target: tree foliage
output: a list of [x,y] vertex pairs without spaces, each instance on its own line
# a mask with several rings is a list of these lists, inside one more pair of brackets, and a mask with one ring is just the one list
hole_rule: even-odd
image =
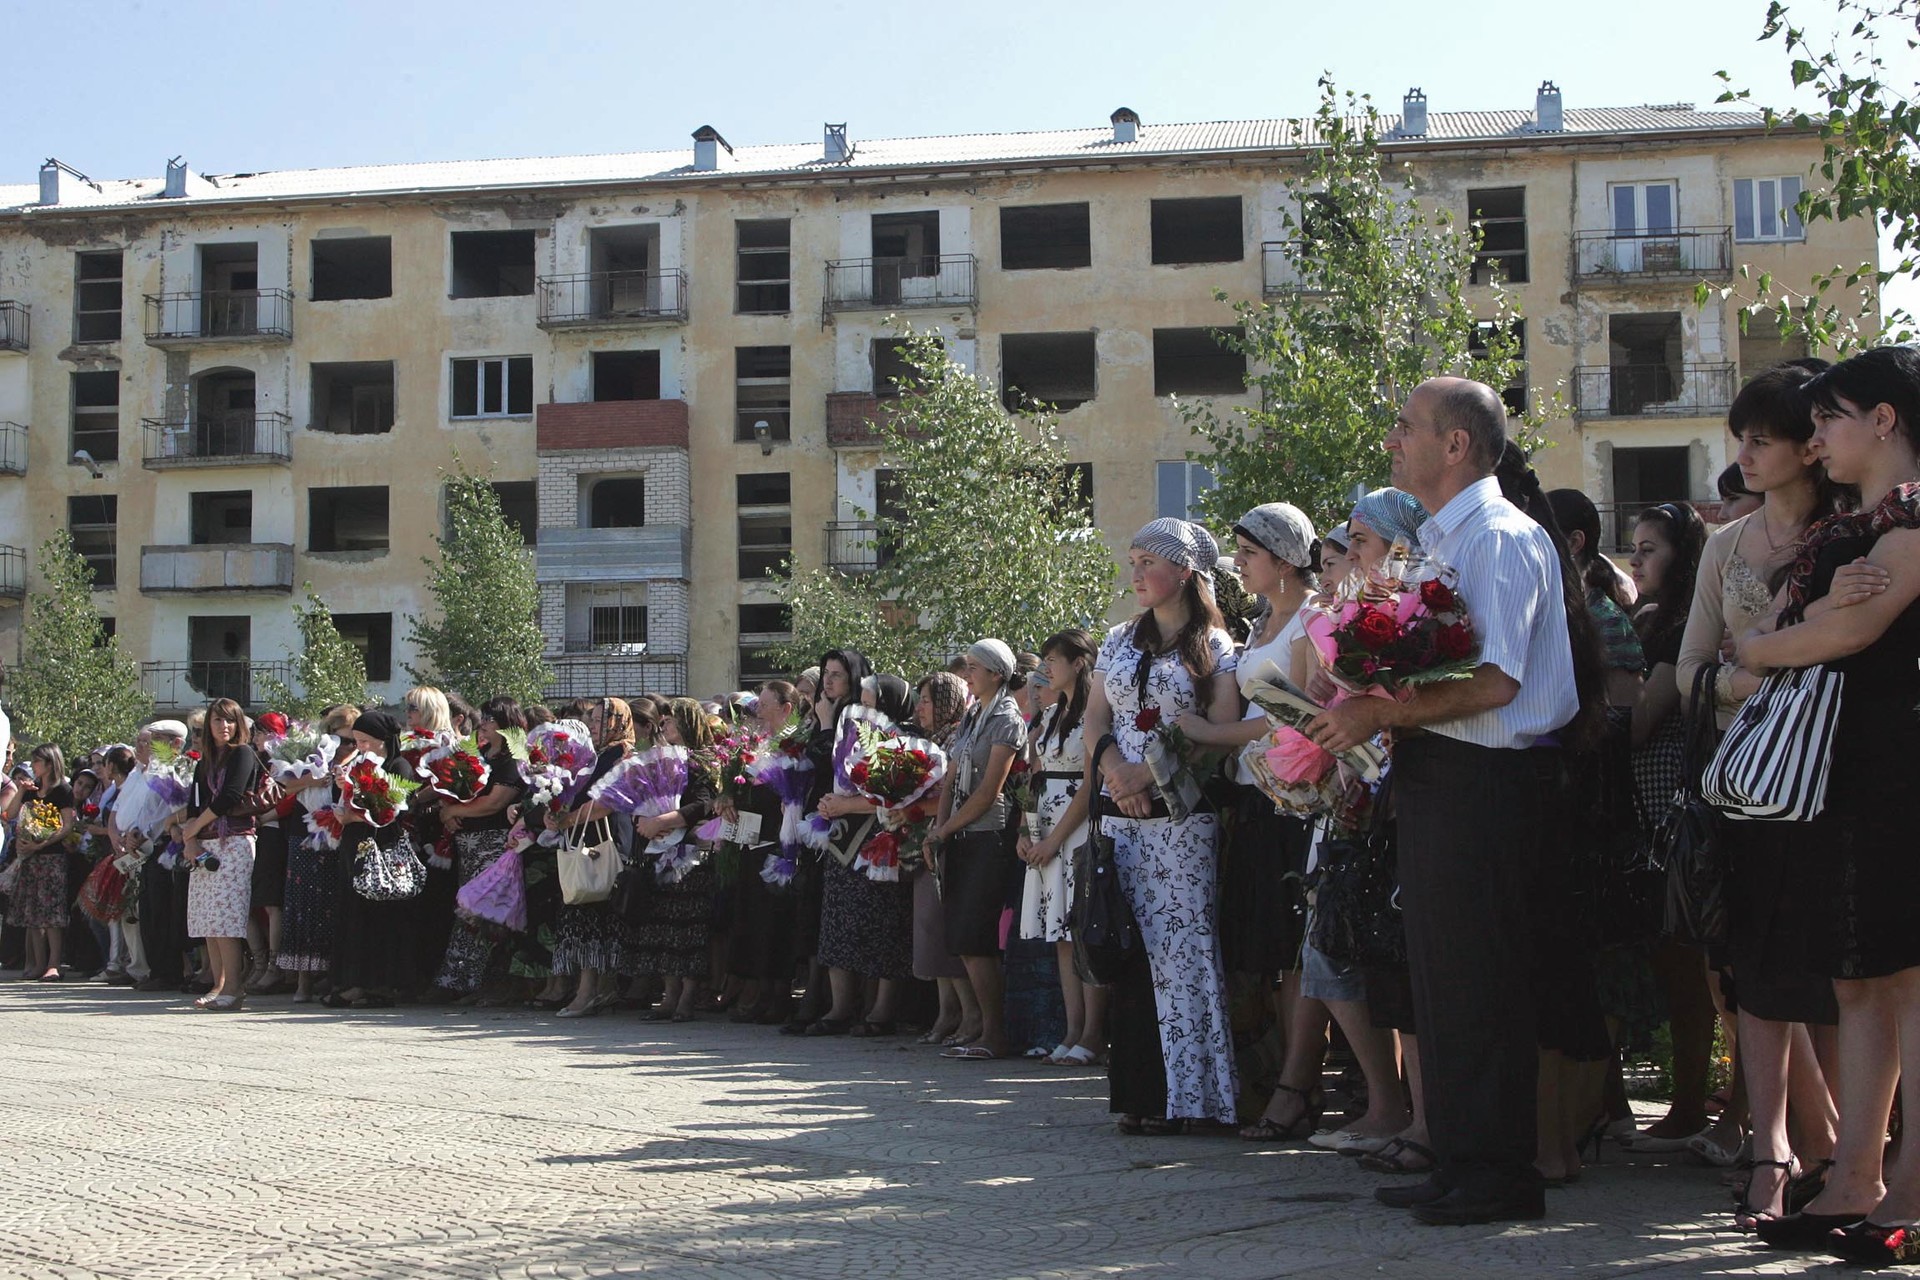
[[1092,524],[1090,495],[1082,492],[1059,436],[1056,416],[1043,405],[1024,400],[1017,415],[1006,411],[995,388],[957,363],[936,336],[906,332],[902,354],[911,372],[900,383],[901,394],[877,425],[881,446],[894,464],[904,518],[876,528],[872,548],[879,566],[868,574],[842,575],[830,570],[796,571],[779,589],[792,614],[792,640],[779,651],[779,659],[795,668],[811,664],[825,648],[848,645],[862,648],[879,668],[915,677],[985,636],[999,637],[1017,648],[1034,648],[1049,632],[1073,624],[1098,629],[1115,594],[1116,561]]
[[[1741,284],[1733,288],[1695,287],[1698,302],[1738,295],[1742,332],[1758,319],[1770,323],[1783,335],[1806,338],[1811,350],[1829,349],[1844,354],[1869,341],[1909,342],[1920,336],[1914,317],[1902,311],[1879,316],[1879,290],[1900,277],[1920,282],[1920,104],[1920,76],[1890,72],[1885,49],[1890,46],[1904,50],[1903,65],[1913,68],[1920,48],[1920,0],[1893,0],[1886,4],[1838,0],[1839,29],[1822,38],[1789,21],[1789,6],[1774,0],[1768,7],[1759,39],[1780,42],[1788,59],[1787,77],[1794,91],[1811,90],[1821,105],[1816,109],[1787,112],[1763,108],[1768,127],[1818,131],[1823,157],[1811,167],[1797,208],[1804,225],[1864,218],[1889,231],[1897,262],[1844,264],[1816,273],[1805,287],[1741,267]],[[1752,101],[1752,89],[1736,88],[1723,70],[1720,102]]]
[[28,596],[22,640],[23,660],[7,675],[6,690],[16,735],[24,742],[57,742],[70,757],[110,742],[129,742],[152,709],[152,699],[142,690],[139,666],[106,631],[91,598],[93,571],[62,529],[40,547],[40,569],[45,589]]
[[[1278,500],[1294,503],[1324,529],[1344,519],[1352,486],[1385,484],[1388,464],[1381,443],[1411,388],[1431,376],[1456,373],[1504,388],[1520,371],[1514,300],[1495,280],[1477,307],[1465,294],[1481,236],[1423,202],[1409,167],[1390,165],[1380,150],[1380,116],[1367,98],[1341,93],[1323,76],[1320,104],[1310,125],[1316,146],[1302,171],[1286,182],[1284,261],[1267,266],[1287,287],[1269,301],[1234,303],[1237,329],[1221,329],[1218,340],[1246,357],[1252,404],[1223,413],[1207,400],[1184,404],[1180,411],[1206,447],[1189,452],[1189,459],[1212,469],[1219,485],[1200,500],[1208,524],[1224,528],[1253,506]],[[1548,415],[1543,401],[1536,401],[1525,418],[1526,428],[1536,431]]]
[[422,666],[405,668],[414,679],[458,692],[475,705],[502,694],[527,702],[538,701],[553,675],[542,659],[545,644],[538,618],[539,597],[532,560],[517,529],[507,520],[488,476],[471,474],[461,465],[446,483],[447,533],[434,535],[439,555],[423,559],[430,569],[428,587],[439,615],[432,620],[413,618],[409,636]]
[[269,674],[259,677],[266,704],[301,719],[317,720],[328,707],[340,704],[363,706],[367,701],[367,673],[364,658],[358,649],[341,635],[329,610],[308,584],[304,588],[308,605],[292,605],[300,638],[300,651],[290,656],[298,691]]

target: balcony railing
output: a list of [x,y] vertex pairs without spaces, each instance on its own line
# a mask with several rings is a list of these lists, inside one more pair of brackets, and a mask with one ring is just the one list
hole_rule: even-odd
[[293,589],[294,547],[281,543],[223,543],[217,544],[142,546],[139,589],[146,594],[232,594],[287,593]]
[[1732,403],[1736,381],[1736,367],[1730,363],[1669,365],[1659,364],[1576,367],[1574,371],[1574,401],[1576,412],[1582,417],[1705,417],[1722,415]]
[[27,304],[11,300],[0,300],[0,351],[24,352],[28,350],[30,335],[30,310]]
[[1262,295],[1269,298],[1296,294],[1323,294],[1327,290],[1317,285],[1309,287],[1304,282],[1300,266],[1300,241],[1275,241],[1262,243]]
[[28,455],[28,427],[24,424],[13,422],[0,422],[0,475],[11,475],[18,476],[26,474]]
[[1665,502],[1694,507],[1709,526],[1719,523],[1719,504],[1715,502],[1696,502],[1682,497],[1621,503],[1595,503],[1601,522],[1602,552],[1624,558],[1633,551],[1632,536],[1639,516],[1648,509]]
[[1608,231],[1585,231],[1575,233],[1576,279],[1583,282],[1622,283],[1723,278],[1732,273],[1732,229],[1728,227],[1683,227],[1655,233],[1620,233]]
[[0,545],[0,598],[23,599],[26,592],[27,551],[23,548],[11,545]]
[[827,262],[824,307],[827,312],[868,309],[927,307],[973,307],[977,305],[976,260],[971,254],[901,258],[875,258]]
[[827,542],[827,568],[846,574],[871,572],[885,566],[891,558],[892,548],[888,546],[885,528],[876,521],[830,523],[826,526]]
[[154,701],[156,709],[179,710],[200,706],[219,698],[230,698],[249,710],[261,707],[268,696],[264,682],[267,676],[289,685],[294,677],[292,662],[258,662],[247,659],[225,660],[141,663],[141,686]]
[[639,324],[686,321],[688,314],[688,292],[685,272],[677,270],[658,272],[630,271],[593,272],[541,277],[538,281],[538,325],[544,328],[614,327]]
[[214,290],[146,296],[146,335],[148,342],[162,345],[179,343],[284,341],[291,339],[291,293],[286,289],[265,290]]
[[546,654],[544,660],[554,674],[545,692],[549,702],[575,698],[620,697],[629,699],[643,692],[682,697],[686,691],[686,660],[683,654],[559,654]]
[[233,412],[179,419],[143,419],[144,443],[143,465],[149,469],[275,464],[290,462],[290,416],[280,412]]

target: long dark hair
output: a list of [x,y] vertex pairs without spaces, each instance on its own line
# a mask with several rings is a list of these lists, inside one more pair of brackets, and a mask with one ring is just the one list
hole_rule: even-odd
[[1705,523],[1690,504],[1667,502],[1646,509],[1636,517],[1636,526],[1645,523],[1657,524],[1675,552],[1674,561],[1651,598],[1643,597],[1632,619],[1645,649],[1672,642],[1684,630],[1694,595],[1697,573],[1707,536]]
[[1071,660],[1079,660],[1084,663],[1071,690],[1057,690],[1054,702],[1056,714],[1041,742],[1042,750],[1049,736],[1063,749],[1068,738],[1081,723],[1091,692],[1091,669],[1097,650],[1089,632],[1081,628],[1067,628],[1048,637],[1041,646],[1042,658],[1056,652]]
[[[1811,414],[1818,398],[1816,383],[1824,383],[1828,362],[1811,357],[1767,369],[1746,382],[1728,410],[1727,429],[1737,440],[1755,432],[1805,445],[1812,439],[1815,429]],[[1816,462],[1808,469],[1816,495],[1810,525],[1839,510],[1851,509],[1858,497],[1853,489],[1830,480],[1823,462]]]
[[1624,610],[1628,604],[1618,576],[1600,549],[1601,523],[1597,508],[1587,495],[1577,489],[1556,489],[1545,494],[1563,535],[1568,538],[1576,531],[1582,535],[1582,548],[1576,553],[1569,550],[1570,557],[1581,572],[1583,584],[1588,592],[1602,594]]
[[1224,629],[1223,620],[1209,593],[1201,587],[1204,570],[1192,572],[1182,588],[1182,599],[1187,611],[1187,621],[1170,643],[1162,640],[1153,610],[1145,610],[1134,621],[1131,634],[1135,645],[1144,653],[1157,656],[1170,651],[1177,652],[1193,681],[1197,708],[1204,715],[1209,710],[1212,697],[1211,678],[1215,670],[1215,660],[1206,639],[1214,629]]
[[[243,746],[251,747],[247,741],[247,717],[237,701],[227,698],[218,698],[209,703],[202,729],[206,759],[210,772],[223,762],[227,751]],[[225,744],[217,743],[210,729],[211,722],[217,718],[232,726],[233,736]]]

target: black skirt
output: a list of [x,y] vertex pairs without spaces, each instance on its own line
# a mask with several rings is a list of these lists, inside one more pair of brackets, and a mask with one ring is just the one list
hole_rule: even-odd
[[1280,814],[1257,787],[1240,787],[1229,813],[1220,852],[1219,922],[1224,964],[1231,971],[1274,975],[1297,969],[1306,920],[1304,878],[1312,830],[1306,819]]
[[947,841],[940,855],[940,884],[948,953],[959,956],[991,956],[1000,954],[1000,924],[1005,905],[1009,862],[1015,861],[1006,831],[965,831]]
[[285,904],[289,851],[289,833],[279,822],[257,826],[255,857],[251,882],[251,903],[255,909],[263,907],[282,908]]

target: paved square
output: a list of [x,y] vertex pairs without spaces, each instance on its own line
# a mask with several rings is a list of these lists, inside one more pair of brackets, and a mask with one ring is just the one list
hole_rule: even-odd
[[1016,1063],[952,1063],[898,1040],[796,1039],[718,1019],[677,1026],[644,1024],[629,1014],[568,1022],[530,1013],[420,1008],[345,1014],[268,998],[243,1015],[196,1014],[181,1000],[10,982],[0,987],[0,1172],[0,1276],[55,1280],[84,1277],[677,1277],[925,1277],[929,1280],[1130,1275],[1246,1280],[1264,1277],[1528,1277],[1563,1271],[1664,1276],[1766,1274],[1813,1269],[1825,1260],[1770,1255],[1728,1230],[1727,1196],[1715,1171],[1613,1158],[1548,1200],[1559,1220],[1505,1229],[1426,1229],[1371,1202],[1372,1176],[1329,1152],[1250,1149],[1229,1138],[1120,1138],[1107,1120],[1101,1074]]

